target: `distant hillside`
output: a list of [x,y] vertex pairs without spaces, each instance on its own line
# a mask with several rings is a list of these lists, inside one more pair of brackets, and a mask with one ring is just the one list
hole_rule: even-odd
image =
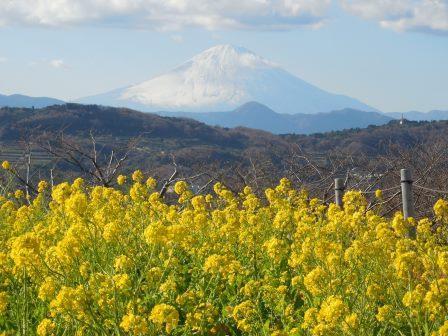
[[427,112],[411,111],[403,113],[397,112],[386,113],[386,115],[390,116],[393,118],[397,119],[401,119],[402,115],[405,119],[413,121],[427,121],[448,120],[448,111],[437,110],[434,110]]
[[[143,156],[138,158],[144,162],[150,160],[156,163],[169,161],[169,154],[174,154],[187,165],[212,160],[235,162],[251,155],[261,155],[280,161],[282,156],[290,155],[291,146],[297,145],[312,153],[325,153],[333,151],[354,153],[361,152],[373,155],[385,152],[385,148],[392,143],[408,147],[417,144],[433,143],[444,140],[448,142],[448,121],[428,122],[406,122],[403,126],[397,121],[392,121],[385,125],[308,135],[276,135],[263,131],[240,127],[232,129],[212,126],[193,120],[185,118],[166,117],[120,108],[104,107],[93,105],[65,104],[41,109],[11,108],[0,108],[0,143],[16,143],[21,139],[28,137],[35,140],[43,134],[63,131],[67,135],[82,142],[88,142],[91,130],[107,146],[115,146],[130,138],[141,137],[141,152]],[[332,114],[342,120],[352,113],[341,111]]]
[[[66,135],[79,136],[89,135],[92,130],[96,135],[119,137],[133,137],[142,136],[146,138],[187,139],[194,139],[210,145],[227,145],[241,147],[246,138],[244,130],[232,130],[208,126],[200,122],[189,119],[159,116],[154,114],[138,112],[129,109],[106,107],[95,105],[67,104],[63,105],[55,105],[40,109],[16,108],[0,108],[0,140],[6,141],[18,139],[21,132],[28,132],[35,133],[63,131]],[[275,138],[271,134],[260,131],[250,131],[257,133],[259,137]]]
[[0,107],[15,107],[32,108],[33,106],[36,108],[41,108],[53,105],[64,104],[64,102],[60,100],[52,98],[44,97],[32,97],[18,94],[8,95],[4,95],[0,94]]
[[221,165],[228,161],[237,162],[243,158],[258,153],[265,153],[271,158],[277,152],[284,156],[287,152],[290,145],[279,137],[264,131],[241,128],[231,129],[212,127],[200,122],[184,118],[162,117],[154,114],[144,113],[122,108],[105,107],[94,105],[66,104],[57,106],[52,106],[41,109],[5,108],[0,108],[0,142],[16,145],[19,140],[26,138],[36,141],[42,135],[62,132],[80,142],[88,145],[91,132],[98,138],[98,142],[107,147],[117,147],[122,145],[130,139],[139,137],[139,153],[131,159],[136,162],[148,166],[151,162],[155,165],[171,162],[171,154],[175,155],[179,163],[185,166],[207,162],[218,161]]
[[355,128],[362,128],[372,125],[383,125],[394,119],[393,118],[376,112],[366,112],[350,109],[346,109],[326,113],[310,114],[279,114],[262,104],[255,102],[249,102],[234,110],[229,112],[191,113],[193,112],[160,112],[161,115],[173,116],[189,118],[203,122],[209,125],[213,125],[225,127],[236,127],[240,126],[263,130],[278,134],[294,133],[297,134],[308,134]]
[[286,135],[280,136],[289,143],[299,144],[303,149],[319,153],[337,152],[350,153],[361,153],[373,156],[387,154],[388,150],[390,146],[399,146],[403,148],[410,148],[416,145],[432,145],[437,143],[448,144],[448,121],[407,121],[401,126],[398,120],[394,120],[385,125],[379,126],[370,126],[366,128],[331,132],[308,135]]

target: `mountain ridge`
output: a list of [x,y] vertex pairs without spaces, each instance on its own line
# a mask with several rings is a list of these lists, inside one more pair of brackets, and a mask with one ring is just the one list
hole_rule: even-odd
[[54,105],[64,104],[65,102],[61,100],[53,98],[47,97],[34,97],[18,94],[6,95],[0,94],[0,107],[25,107],[30,108],[34,106],[36,108],[41,108],[49,106]]
[[192,165],[213,160],[222,164],[228,161],[236,162],[249,155],[266,155],[275,161],[277,157],[290,154],[291,145],[296,144],[313,153],[321,153],[329,151],[372,154],[386,153],[391,143],[411,147],[416,144],[436,142],[445,136],[448,131],[448,121],[420,122],[410,121],[402,125],[396,120],[390,122],[385,125],[307,135],[296,135],[292,134],[278,135],[263,131],[241,127],[231,129],[211,126],[190,119],[158,116],[154,114],[135,111],[129,109],[76,104],[52,105],[42,109],[16,108],[0,108],[0,143],[5,143],[4,148],[17,145],[20,139],[30,138],[34,143],[42,136],[48,135],[52,139],[62,132],[66,136],[89,146],[91,132],[106,146],[119,146],[130,139],[139,138],[142,142],[134,163],[140,165],[143,161],[170,165],[172,153],[180,163]]
[[160,115],[188,118],[200,121],[212,126],[230,127],[231,128],[240,126],[268,131],[277,134],[310,134],[354,128],[362,128],[371,125],[379,125],[386,124],[394,118],[375,112],[368,112],[351,109],[346,109],[334,111],[312,114],[281,114],[274,111],[268,107],[257,102],[249,102],[232,111],[224,112],[201,113],[187,112],[156,112]]
[[432,111],[424,112],[419,111],[397,112],[390,112],[385,114],[389,116],[390,116],[397,119],[401,119],[402,117],[408,120],[417,121],[448,120],[448,110],[430,110]]

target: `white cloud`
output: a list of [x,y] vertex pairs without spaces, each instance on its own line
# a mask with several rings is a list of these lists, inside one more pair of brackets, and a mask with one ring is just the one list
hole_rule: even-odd
[[87,24],[97,24],[163,30],[177,30],[187,26],[204,28],[209,30],[222,29],[291,29],[301,26],[317,26],[323,21],[332,0],[13,0],[1,0],[0,5],[0,25],[18,25],[65,26]]
[[63,68],[67,68],[67,66],[65,62],[61,59],[53,59],[55,60],[50,60],[49,63],[50,66],[57,69]]
[[182,35],[176,34],[174,34],[170,36],[171,40],[177,43],[182,43],[184,40]]
[[33,60],[28,62],[27,64],[28,66],[33,68],[38,67],[51,67],[57,69],[67,69],[71,68],[69,66],[64,60],[60,59],[47,59],[43,58],[45,59]]
[[4,57],[1,57],[0,55],[0,63],[4,63],[8,61],[8,58]]
[[424,31],[438,33],[444,33],[448,32],[448,0],[341,0],[342,6],[351,13],[366,19],[376,20],[384,27],[400,31],[413,30]]
[[179,30],[186,27],[198,27],[210,30],[231,29],[265,30],[292,29],[304,26],[319,28],[325,21],[332,3],[339,2],[346,11],[363,18],[377,21],[384,27],[400,31],[415,30],[440,33],[448,33],[448,0],[0,0],[0,25],[23,25],[57,27],[62,26],[95,25],[168,31]]

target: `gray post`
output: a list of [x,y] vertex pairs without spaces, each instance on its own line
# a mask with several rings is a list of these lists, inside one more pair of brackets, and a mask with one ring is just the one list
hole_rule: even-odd
[[404,218],[406,219],[409,217],[413,217],[415,216],[413,204],[412,185],[413,181],[412,180],[411,173],[410,171],[406,169],[402,169],[401,172],[401,184],[403,212]]
[[337,205],[342,208],[343,206],[343,198],[345,187],[343,178],[335,178],[334,182],[335,200],[336,205]]
[[[415,217],[412,189],[412,182],[413,184],[411,173],[408,169],[401,169],[401,181],[402,203],[404,220],[410,217]],[[415,237],[415,228],[411,228],[409,235],[411,238]]]

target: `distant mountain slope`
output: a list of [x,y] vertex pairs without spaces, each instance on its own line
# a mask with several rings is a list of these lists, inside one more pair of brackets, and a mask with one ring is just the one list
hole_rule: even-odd
[[31,139],[34,143],[41,137],[55,139],[54,133],[64,132],[65,138],[71,138],[90,149],[90,132],[92,131],[98,141],[98,149],[102,146],[115,149],[125,147],[130,139],[139,138],[138,147],[130,159],[130,164],[140,168],[152,166],[159,167],[165,165],[171,166],[173,154],[178,164],[184,167],[188,167],[215,162],[219,165],[223,165],[229,162],[239,162],[251,155],[258,157],[260,153],[276,160],[277,156],[287,155],[289,148],[289,144],[279,137],[267,132],[243,128],[229,129],[209,126],[194,120],[182,118],[162,117],[154,114],[144,113],[122,108],[105,107],[93,105],[67,104],[40,109],[10,108],[0,108],[0,150],[17,145],[21,139]]
[[421,121],[444,120],[448,120],[448,111],[437,110],[434,110],[427,112],[411,111],[403,113],[397,112],[386,113],[386,115],[390,116],[397,119],[401,119],[402,115],[405,119],[415,121]]
[[370,155],[385,154],[391,144],[411,147],[416,144],[431,144],[442,141],[447,141],[448,121],[428,122],[408,122],[401,126],[395,119],[386,125],[309,135],[276,135],[263,131],[245,128],[229,129],[209,126],[191,119],[167,117],[125,109],[90,105],[67,104],[39,109],[13,108],[0,108],[0,150],[17,145],[19,140],[27,137],[35,141],[44,134],[50,132],[50,140],[53,132],[63,131],[65,135],[89,146],[90,130],[97,136],[99,146],[111,146],[115,148],[127,143],[130,138],[141,137],[138,148],[130,159],[135,167],[151,167],[171,164],[171,155],[175,156],[178,163],[185,167],[214,163],[223,165],[230,162],[237,164],[250,157],[267,158],[280,166],[283,159],[291,154],[292,145],[296,144],[310,153],[326,153],[330,152],[351,153],[362,153]]
[[304,113],[309,114],[351,108],[366,111],[377,111],[377,110],[357,100],[347,96],[329,93],[289,73],[278,66],[246,49],[227,45],[220,45],[206,50],[173,70],[144,82],[95,96],[79,99],[81,103],[128,107],[147,112],[166,111],[215,112],[232,110],[247,102],[257,101],[268,106],[277,112],[289,114]]
[[53,105],[64,104],[64,102],[60,100],[52,98],[44,97],[32,97],[18,94],[8,95],[4,95],[0,94],[0,107],[19,107],[30,108],[34,106],[36,108],[41,108]]
[[230,112],[199,113],[187,112],[160,112],[160,114],[181,117],[188,117],[205,123],[211,125],[215,125],[225,127],[236,127],[240,126],[263,130],[278,134],[294,133],[297,134],[306,134],[326,132],[354,128],[362,128],[372,125],[383,125],[394,119],[393,118],[376,112],[364,112],[357,110],[347,109],[325,113],[311,114],[297,114],[293,115],[281,114],[275,112],[266,106],[256,102],[249,102]]
[[88,139],[91,131],[100,136],[129,138],[134,137],[141,137],[145,139],[161,139],[166,143],[171,141],[178,145],[198,144],[216,147],[229,147],[241,149],[258,142],[283,141],[278,137],[265,131],[241,128],[233,129],[227,129],[219,127],[213,127],[191,119],[168,117],[121,108],[106,107],[95,105],[70,104],[56,105],[40,109],[14,108],[0,108],[0,141],[14,141],[21,138],[23,134],[39,135],[44,133],[63,131],[65,135],[77,136]]
[[448,143],[448,121],[408,121],[401,125],[398,120],[394,120],[385,125],[375,126],[370,126],[366,128],[330,132],[321,134],[303,135],[285,135],[279,136],[291,143],[297,143],[305,150],[320,153],[332,152],[355,153],[362,153],[373,157],[380,154],[385,155],[389,153],[391,146],[399,146],[403,148],[412,148],[415,146],[431,146],[435,144]]

